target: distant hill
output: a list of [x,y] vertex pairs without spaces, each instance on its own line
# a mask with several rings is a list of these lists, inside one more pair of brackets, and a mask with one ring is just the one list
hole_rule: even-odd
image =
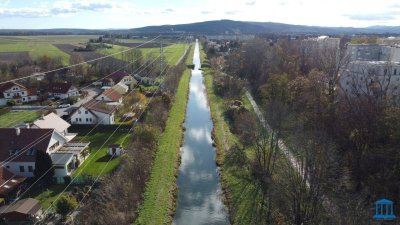
[[294,25],[281,23],[265,22],[251,22],[227,20],[218,20],[216,21],[210,21],[186,24],[170,25],[153,26],[131,29],[131,31],[139,33],[155,33],[178,32],[185,32],[207,34],[222,34],[226,33],[233,34],[249,34],[272,33],[297,34],[299,33],[328,34],[357,34],[361,33],[370,34],[374,33],[379,34],[384,34],[388,33],[393,34],[400,34],[400,26],[373,26],[365,28],[341,27],[326,27],[314,26]]
[[232,21],[234,20],[218,20],[214,21],[209,21],[185,24],[170,25],[152,26],[130,29],[99,29],[95,30],[87,29],[41,29],[37,30],[33,29],[0,29],[0,35],[55,35],[78,34],[90,34],[101,35],[107,33],[133,34],[156,33],[173,33],[182,32],[202,34],[254,34],[269,33],[292,34],[375,34],[391,34],[393,35],[400,34],[400,26],[373,26],[364,28],[342,27],[328,27],[314,26],[296,25],[280,23],[268,22]]

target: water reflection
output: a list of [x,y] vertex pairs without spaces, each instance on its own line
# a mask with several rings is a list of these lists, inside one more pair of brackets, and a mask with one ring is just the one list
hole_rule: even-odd
[[182,148],[182,160],[177,181],[179,189],[178,200],[178,204],[174,220],[174,224],[180,225],[181,224],[187,225],[196,224],[229,224],[226,208],[221,201],[221,188],[219,184],[218,170],[215,163],[215,151],[212,146],[211,133],[213,126],[204,86],[202,73],[199,69],[200,65],[198,44],[196,43],[194,59],[195,68],[192,72],[189,99],[187,107],[184,140],[184,145]]

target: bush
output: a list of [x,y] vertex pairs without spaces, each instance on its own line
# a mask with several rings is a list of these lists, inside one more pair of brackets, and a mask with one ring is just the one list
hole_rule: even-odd
[[64,181],[64,185],[65,184],[67,185],[71,183],[71,177],[69,176],[65,176],[63,177]]
[[8,100],[7,103],[7,105],[11,107],[11,106],[15,106],[16,105],[16,101],[14,100]]
[[78,203],[76,199],[72,196],[67,194],[65,194],[61,196],[61,197],[56,203],[56,212],[60,214],[65,217],[69,213],[71,212],[78,207]]

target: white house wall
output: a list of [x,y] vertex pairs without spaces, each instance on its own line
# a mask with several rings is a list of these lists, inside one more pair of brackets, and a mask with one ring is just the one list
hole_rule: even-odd
[[97,116],[98,120],[98,123],[101,124],[107,125],[114,124],[114,114],[111,115],[104,113],[96,111],[91,111]]
[[[14,174],[16,175],[28,177],[32,177],[34,176],[33,172],[35,168],[35,162],[8,162],[5,167]],[[20,166],[23,166],[24,168],[24,172],[21,172],[20,170]],[[33,167],[32,168],[32,172],[29,172],[29,166]]]
[[98,118],[89,111],[83,107],[80,107],[71,117],[71,123],[74,124],[97,124]]

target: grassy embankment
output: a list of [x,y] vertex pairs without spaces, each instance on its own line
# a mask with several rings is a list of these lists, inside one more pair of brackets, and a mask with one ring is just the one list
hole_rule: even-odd
[[[170,111],[165,130],[158,143],[158,148],[152,169],[150,178],[147,184],[146,191],[144,195],[144,201],[139,210],[139,216],[135,223],[136,224],[167,224],[171,223],[172,217],[174,211],[176,198],[176,179],[177,171],[179,166],[180,154],[179,150],[183,140],[183,134],[182,125],[185,119],[186,107],[188,99],[190,76],[190,70],[186,69],[183,74],[178,87],[171,110]],[[193,58],[194,48],[193,45],[186,60],[186,64],[190,63],[191,65]]]
[[[203,72],[205,79],[206,90],[210,106],[212,119],[214,123],[213,137],[217,148],[217,163],[221,168],[221,175],[220,180],[225,193],[224,200],[229,209],[230,219],[233,224],[258,224],[254,220],[256,216],[258,204],[256,204],[258,199],[261,197],[257,189],[251,181],[251,174],[249,170],[245,168],[236,166],[234,163],[230,163],[226,161],[227,152],[232,146],[236,144],[240,145],[238,138],[230,131],[229,126],[223,115],[227,103],[219,96],[214,93],[213,84],[213,71],[209,68],[203,68]],[[241,96],[246,108],[252,111],[252,109],[248,100],[245,96]],[[201,47],[201,62],[207,62],[206,55]],[[246,153],[250,155],[250,149],[246,149]]]

